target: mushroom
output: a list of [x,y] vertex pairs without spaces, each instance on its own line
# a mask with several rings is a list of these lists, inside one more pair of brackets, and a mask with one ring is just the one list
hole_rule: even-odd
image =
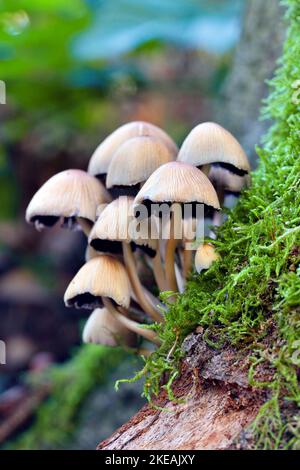
[[109,195],[104,187],[96,178],[81,170],[73,169],[69,169],[61,172],[53,176],[47,181],[43,185],[35,194],[29,204],[26,211],[26,221],[34,224],[38,231],[45,227],[50,227],[56,224],[61,218],[65,221],[63,225],[72,228],[80,224],[83,231],[88,235],[90,229],[96,218],[96,213],[98,205],[110,201]]
[[[176,247],[181,236],[178,237],[178,232],[182,230],[181,221],[185,214],[183,210],[188,203],[191,210],[189,215],[196,217],[197,213],[197,206],[203,204],[207,211],[220,209],[218,198],[214,188],[209,180],[200,170],[189,164],[181,162],[171,162],[163,165],[156,170],[149,178],[143,186],[134,200],[136,210],[141,206],[148,209],[152,213],[160,209],[158,205],[166,203],[172,209],[173,215],[171,218],[169,239],[167,240],[165,261],[166,277],[169,289],[173,291],[177,291],[177,286],[175,269],[174,264]],[[181,211],[178,215],[178,207]]]
[[174,157],[175,158],[178,152],[178,149],[175,143],[167,133],[153,124],[142,121],[135,121],[123,125],[117,129],[104,140],[95,150],[90,160],[88,168],[88,173],[98,177],[104,182],[112,157],[116,150],[125,142],[133,137],[142,136],[151,136],[159,138],[167,146]]
[[141,183],[144,183],[153,172],[161,165],[170,161],[174,160],[174,154],[160,138],[149,136],[137,136],[126,141],[117,149],[112,158],[108,169],[106,181],[106,186],[110,191],[113,196],[126,195],[135,196],[139,190]]
[[202,270],[206,270],[210,268],[212,264],[220,258],[219,254],[216,252],[214,246],[210,243],[204,243],[199,246],[196,252],[195,259],[195,266],[198,273],[201,273]]
[[134,347],[137,343],[137,335],[125,327],[105,308],[96,308],[88,319],[83,330],[83,342],[88,343],[92,343],[115,347],[116,346],[124,345],[128,347]]
[[116,306],[122,307],[122,312],[127,312],[130,302],[130,282],[124,265],[118,260],[112,256],[106,255],[100,255],[97,257],[93,258],[83,265],[69,285],[65,293],[64,298],[65,306],[70,307],[92,309],[105,306],[120,322],[123,326],[153,342],[158,343],[156,335],[153,331],[142,328],[139,324],[120,313]]
[[136,221],[133,211],[133,199],[123,196],[115,200],[108,205],[100,215],[91,232],[89,238],[89,243],[91,247],[98,251],[124,255],[124,259],[133,290],[140,305],[155,321],[162,321],[162,316],[156,306],[151,303],[149,296],[145,295],[145,290],[140,281],[137,272],[132,250],[139,247],[145,251],[148,255],[153,256],[155,260],[154,267],[155,272],[158,277],[158,282],[160,282],[161,271],[159,268],[160,255],[158,251],[157,240],[147,239],[148,233],[144,237],[136,232]]

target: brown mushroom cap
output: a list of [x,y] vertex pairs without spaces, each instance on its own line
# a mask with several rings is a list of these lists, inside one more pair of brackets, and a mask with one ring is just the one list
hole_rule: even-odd
[[120,323],[116,317],[105,308],[97,308],[92,312],[85,325],[83,332],[83,341],[86,343],[100,344],[114,347],[122,345],[130,347],[134,347],[137,343],[137,335],[129,330]]
[[233,172],[242,176],[246,174],[250,171],[250,167],[247,156],[239,143],[231,133],[216,123],[207,122],[198,125],[191,131],[184,141],[179,152],[177,160],[182,162],[186,162],[198,167],[209,164],[217,163]]
[[92,156],[89,163],[88,170],[89,173],[96,176],[105,175],[107,172],[113,155],[120,145],[129,139],[139,136],[152,136],[161,139],[169,149],[175,159],[178,152],[178,149],[175,143],[167,133],[153,124],[141,121],[134,121],[121,126],[111,134],[97,147]]
[[220,209],[218,198],[216,192],[208,178],[197,168],[189,164],[181,162],[175,161],[163,165],[156,170],[148,179],[139,192],[134,201],[134,205],[136,208],[140,205],[148,205],[154,203],[170,203],[168,204],[178,203],[182,204],[189,203],[201,203],[216,210]]
[[150,175],[161,165],[174,160],[174,155],[162,140],[156,137],[144,136],[138,136],[130,139],[123,143],[116,151],[113,156],[108,169],[106,184],[107,188],[111,188],[114,186],[131,186],[139,184],[147,180]]
[[41,228],[54,225],[61,217],[70,220],[77,218],[81,218],[86,219],[92,223],[95,222],[97,206],[110,200],[110,198],[104,186],[94,177],[83,171],[75,169],[71,169],[60,172],[49,179],[35,194],[29,204],[26,211],[26,218],[27,222],[36,224],[37,228]]
[[[130,243],[134,249],[137,246],[142,247],[145,252],[151,256],[155,256],[157,248],[157,241],[158,237],[152,240],[148,238],[148,233],[143,234],[143,230],[139,230],[134,214],[133,205],[133,198],[124,196],[123,195],[106,206],[94,225],[89,236],[89,243],[91,247],[101,252],[118,253],[122,253],[122,242]],[[140,229],[147,229],[145,222]],[[135,234],[135,229],[137,230]]]
[[130,303],[130,282],[125,267],[120,261],[113,257],[108,255],[101,255],[91,259],[82,266],[69,285],[64,296],[64,301],[67,307],[75,306],[77,308],[95,308],[103,305],[101,297],[107,297],[111,299],[118,305],[128,308]]
[[195,259],[195,266],[198,273],[199,273],[204,269],[209,269],[213,262],[218,260],[220,258],[219,254],[215,251],[215,249],[212,244],[208,243],[204,243],[199,246],[196,252]]

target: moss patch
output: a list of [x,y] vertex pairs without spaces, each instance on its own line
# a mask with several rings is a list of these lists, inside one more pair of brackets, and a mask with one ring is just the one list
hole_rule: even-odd
[[[204,329],[206,341],[218,349],[229,344],[248,349],[253,358],[253,363],[250,373],[250,382],[269,389],[271,398],[262,408],[252,430],[256,447],[272,449],[279,448],[300,448],[300,420],[299,416],[300,396],[299,379],[300,351],[300,255],[300,90],[300,39],[300,0],[286,0],[289,25],[283,55],[275,77],[270,83],[271,93],[262,114],[272,119],[274,123],[264,141],[264,147],[257,149],[260,159],[259,168],[253,174],[252,187],[243,194],[236,208],[231,212],[227,221],[219,230],[216,245],[222,259],[206,273],[192,276],[188,283],[186,291],[168,311],[165,325],[156,328],[164,344],[146,362],[143,370],[137,377],[145,376],[144,394],[149,399],[159,391],[163,377],[167,377],[163,385],[172,400],[172,383],[179,373],[179,363],[182,355],[180,347],[184,338],[200,324]],[[272,371],[271,380],[266,383],[257,383],[255,379],[255,367],[264,361]]]

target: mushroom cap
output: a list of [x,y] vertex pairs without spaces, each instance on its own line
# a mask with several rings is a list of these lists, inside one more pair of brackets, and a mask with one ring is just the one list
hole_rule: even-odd
[[249,186],[250,182],[250,175],[241,176],[233,173],[227,169],[216,165],[212,165],[209,170],[208,177],[216,189],[217,188],[222,187],[226,191],[234,193],[240,193],[242,189]]
[[220,209],[218,198],[215,189],[203,172],[195,167],[186,163],[176,161],[164,164],[152,173],[139,192],[134,201],[134,205],[137,206],[148,201],[152,203],[190,203],[195,202],[204,204],[215,209]]
[[208,243],[204,243],[199,246],[196,252],[195,259],[195,266],[198,273],[199,273],[204,269],[209,269],[213,262],[219,259],[220,258],[219,254],[215,251],[215,249],[212,244]]
[[91,259],[82,266],[69,285],[64,296],[64,301],[67,307],[74,306],[77,308],[93,308],[102,306],[102,302],[101,297],[107,297],[113,300],[117,305],[128,308],[130,303],[130,282],[125,267],[120,261],[113,257],[108,255],[100,255]]
[[157,168],[163,164],[174,160],[174,155],[162,140],[156,137],[146,136],[138,136],[125,141],[116,151],[113,156],[108,169],[106,181],[107,189],[116,186],[132,186],[144,182]]
[[227,165],[231,168],[233,172],[241,173],[241,175],[248,173],[250,169],[249,161],[243,149],[239,143],[231,133],[216,123],[207,122],[198,125],[190,132],[184,141],[179,152],[177,160],[192,164],[197,167],[208,164],[217,163]]
[[88,245],[87,246],[85,252],[85,262],[89,261],[89,260],[94,258],[100,255],[100,252],[94,249],[92,246]]
[[145,222],[139,227],[137,227],[137,221],[134,215],[133,203],[134,199],[130,197],[122,196],[108,204],[98,218],[91,231],[89,238],[89,244],[98,251],[118,252],[122,252],[121,242],[132,243],[139,246],[146,246],[155,253],[158,246],[158,236],[155,235],[154,239],[149,239],[148,226]]
[[137,345],[137,335],[129,330],[120,323],[114,315],[110,313],[108,309],[104,308],[97,308],[92,312],[85,325],[82,336],[84,343],[89,343],[100,344],[114,347],[122,345],[130,347]]
[[81,170],[75,169],[69,169],[61,172],[53,176],[41,186],[41,188],[35,193],[28,206],[26,212],[26,220],[30,223],[36,223],[38,229],[47,226],[53,226],[61,217],[69,219],[79,217],[94,222],[96,218],[97,205],[110,201],[110,198],[105,188],[96,178]]
[[134,121],[123,125],[117,129],[104,140],[95,150],[90,160],[88,168],[88,172],[93,175],[102,175],[107,173],[112,157],[119,146],[129,139],[139,136],[151,136],[156,137],[165,143],[175,159],[178,152],[178,148],[172,138],[164,131],[160,128],[150,123],[142,121]]

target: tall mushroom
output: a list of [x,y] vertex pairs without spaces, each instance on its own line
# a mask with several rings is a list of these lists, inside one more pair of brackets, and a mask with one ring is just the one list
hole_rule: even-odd
[[[203,204],[207,210],[219,210],[220,208],[217,195],[211,183],[205,175],[198,169],[191,165],[180,162],[171,162],[163,165],[156,170],[149,178],[143,186],[136,197],[134,202],[136,208],[143,206],[148,208],[152,214],[155,206],[166,203],[172,209],[174,204],[179,205],[184,217],[184,206],[189,203],[191,210],[191,215],[195,217],[197,210],[197,205]],[[177,284],[174,264],[175,260],[175,251],[179,240],[176,236],[177,227],[173,224],[176,224],[176,217],[172,216],[170,223],[171,227],[169,237],[167,241],[165,262],[166,276],[168,284],[170,290],[177,292]]]
[[[145,294],[145,290],[140,281],[136,270],[135,261],[133,256],[132,249],[139,247],[147,253],[156,257],[158,249],[156,240],[146,239],[147,233],[144,239],[141,234],[137,233],[135,229],[135,221],[133,210],[133,198],[128,198],[124,196],[115,200],[108,205],[100,215],[93,228],[90,234],[89,241],[90,246],[98,251],[119,254],[123,253],[125,265],[127,269],[133,290],[140,305],[155,321],[162,321],[162,316],[157,308],[152,303],[149,297]],[[156,275],[160,275],[159,271]]]
[[112,156],[119,147],[130,138],[140,136],[151,136],[156,137],[165,143],[174,157],[175,159],[178,152],[178,149],[175,143],[167,133],[158,127],[150,123],[142,121],[135,121],[123,125],[117,129],[104,140],[95,150],[90,160],[88,168],[88,172],[92,175],[96,176],[104,182]]
[[94,177],[83,171],[75,169],[69,169],[61,172],[53,176],[47,181],[42,186],[33,197],[28,206],[26,212],[26,219],[28,223],[33,223],[38,230],[55,225],[61,218],[64,222],[64,225],[71,228],[75,226],[80,225],[84,232],[88,235],[91,227],[95,221],[97,208],[100,204],[110,201],[110,197],[103,185]]
[[105,255],[101,255],[90,260],[82,266],[69,285],[64,296],[65,306],[70,307],[93,309],[99,307],[106,307],[119,321],[124,326],[134,332],[157,344],[159,343],[156,335],[153,331],[143,328],[137,323],[119,312],[118,307],[122,307],[127,312],[130,302],[130,282],[124,265],[118,260],[112,256]]

